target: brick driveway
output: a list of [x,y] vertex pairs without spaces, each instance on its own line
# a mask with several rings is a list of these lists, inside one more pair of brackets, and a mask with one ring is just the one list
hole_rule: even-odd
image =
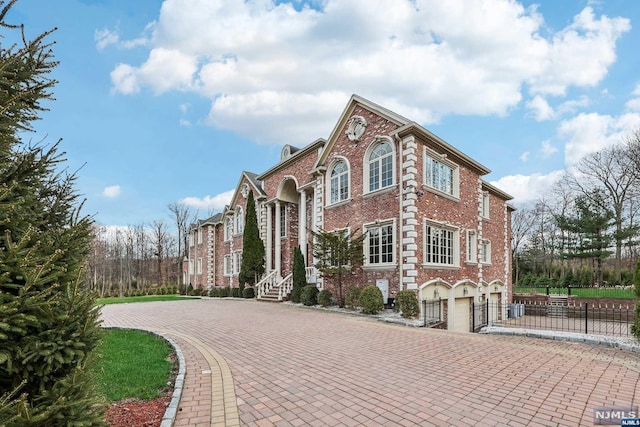
[[640,404],[640,354],[602,346],[520,337],[468,334],[392,325],[362,318],[284,305],[237,300],[203,299],[168,302],[109,305],[102,309],[104,325],[134,327],[164,332],[179,344],[187,361],[185,388],[176,425],[203,425],[290,426],[390,426],[439,425],[515,426],[519,425],[562,426],[593,425],[593,407],[598,406],[634,406]]

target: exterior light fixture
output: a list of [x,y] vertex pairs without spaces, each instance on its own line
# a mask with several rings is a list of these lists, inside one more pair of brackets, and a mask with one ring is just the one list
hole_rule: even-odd
[[463,295],[466,296],[468,295],[468,288],[465,286],[463,289]]
[[434,299],[440,298],[439,297],[439,292],[437,288],[437,286],[434,290],[433,296],[434,294]]

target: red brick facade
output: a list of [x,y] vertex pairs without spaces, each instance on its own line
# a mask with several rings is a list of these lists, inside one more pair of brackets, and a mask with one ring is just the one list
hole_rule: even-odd
[[[200,229],[207,244],[190,246],[189,259],[195,266],[196,258],[208,251],[201,275],[186,275],[193,285],[204,288],[215,286],[238,286],[237,277],[239,266],[225,273],[225,256],[233,258],[231,264],[237,261],[234,254],[242,251],[242,236],[237,229],[237,212],[246,213],[246,193],[249,188],[254,192],[261,235],[266,247],[268,271],[275,271],[280,279],[291,273],[294,247],[301,246],[309,267],[313,266],[311,230],[335,230],[348,229],[366,233],[364,265],[350,276],[348,286],[388,285],[389,297],[404,289],[415,290],[421,299],[443,298],[449,324],[463,331],[465,319],[456,317],[467,300],[481,301],[490,297],[507,301],[510,296],[510,220],[512,208],[508,204],[510,196],[482,180],[489,170],[417,124],[366,100],[354,95],[348,104],[328,140],[318,140],[300,150],[285,145],[280,163],[260,175],[243,172],[232,201],[223,213],[194,225],[191,230],[194,241]],[[233,223],[234,235],[226,240],[225,226],[230,219]],[[334,285],[328,280],[318,280],[318,286],[332,290]]]

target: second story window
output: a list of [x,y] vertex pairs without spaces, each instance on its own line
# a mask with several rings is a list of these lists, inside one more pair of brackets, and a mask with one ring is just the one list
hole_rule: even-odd
[[231,239],[233,232],[233,221],[231,217],[230,216],[225,219],[225,228],[224,235],[225,241],[227,241]]
[[339,161],[333,167],[330,174],[330,202],[331,204],[340,202],[348,199],[349,193],[349,172],[347,164],[343,161]]
[[377,145],[372,151],[369,158],[369,192],[373,191],[393,185],[393,152],[391,144],[385,142]]
[[243,210],[241,206],[237,206],[236,208],[235,215],[235,234],[239,234],[243,232],[244,223]]

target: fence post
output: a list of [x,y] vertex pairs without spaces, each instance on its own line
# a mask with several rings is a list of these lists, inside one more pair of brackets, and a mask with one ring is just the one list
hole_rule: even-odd
[[549,286],[547,284],[546,289],[546,295],[548,296],[550,294],[549,290]]
[[427,302],[424,298],[422,301],[423,323],[423,327],[426,327],[426,305]]
[[476,303],[474,302],[472,302],[472,332],[475,332],[475,327],[476,309]]
[[588,334],[588,303],[585,303],[585,334]]
[[571,296],[571,285],[569,285],[567,286],[568,290],[568,296]]
[[485,322],[487,327],[490,326],[491,326],[489,322],[489,312],[490,314],[489,307],[489,299],[487,299],[486,302]]

